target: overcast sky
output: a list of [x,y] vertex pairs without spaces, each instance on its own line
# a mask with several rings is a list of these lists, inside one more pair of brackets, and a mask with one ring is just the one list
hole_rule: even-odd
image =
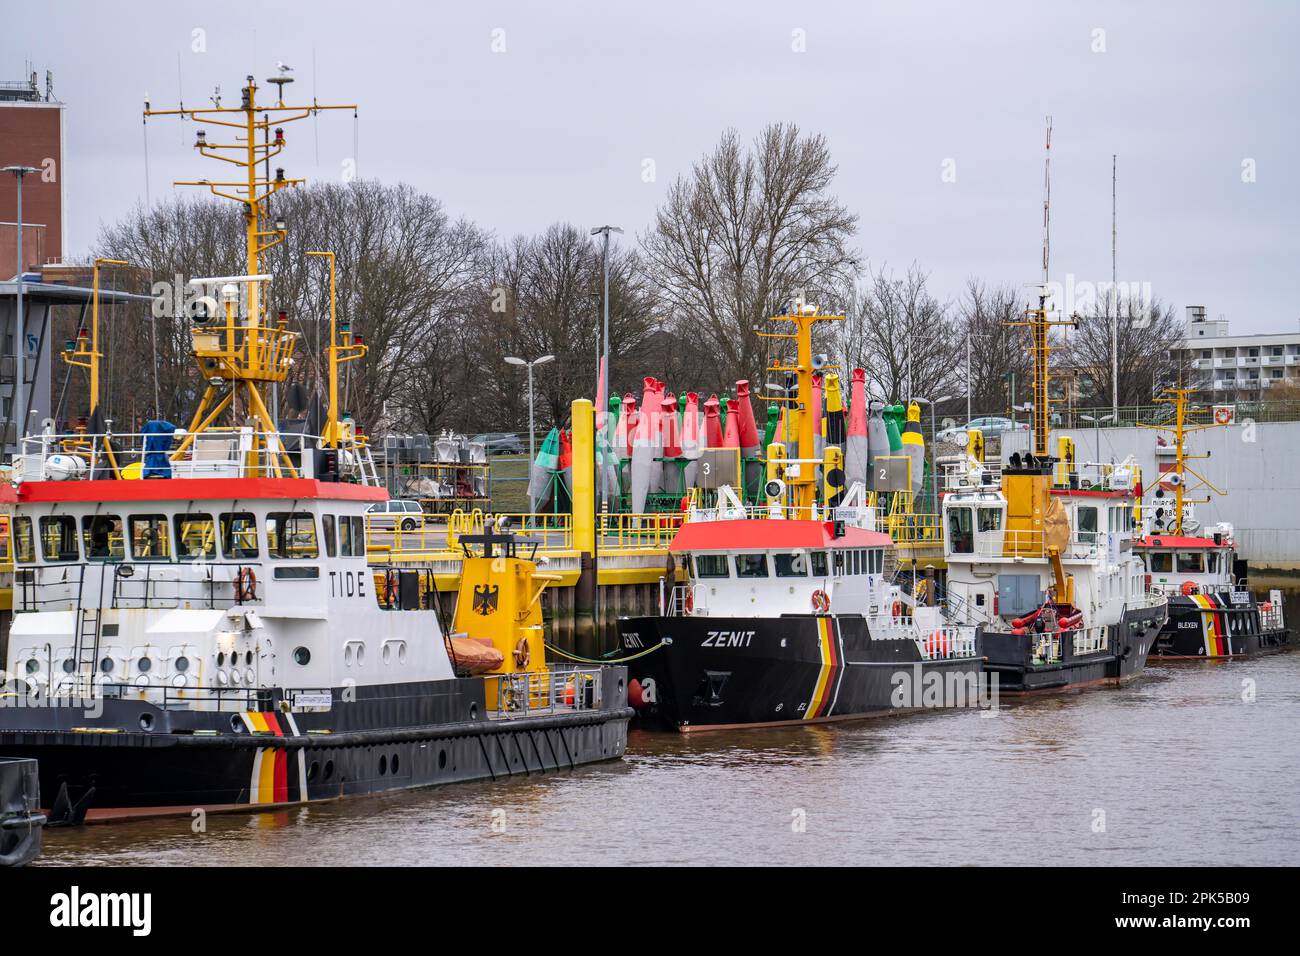
[[[98,229],[144,198],[146,182],[140,108],[146,90],[156,106],[203,103],[218,83],[230,106],[246,73],[265,79],[279,60],[295,68],[291,99],[359,103],[357,167],[362,177],[409,182],[502,236],[539,230],[555,220],[622,225],[631,235],[645,229],[671,181],[733,125],[747,138],[771,121],[791,121],[827,137],[839,171],[834,191],[861,217],[858,243],[872,266],[924,265],[941,297],[958,296],[967,276],[1025,284],[1040,273],[1043,120],[1054,116],[1052,278],[1105,282],[1111,275],[1111,155],[1119,154],[1119,275],[1180,308],[1196,303],[1231,319],[1233,332],[1297,331],[1300,311],[1295,282],[1300,254],[1297,106],[1300,5],[1292,3],[927,3],[795,2],[690,0],[484,3],[172,2],[50,4],[0,33],[0,73],[18,80],[25,62],[54,71],[56,95],[66,103],[68,253],[84,254]],[[336,179],[354,147],[350,113],[290,126],[287,174]],[[170,180],[214,175],[192,150],[194,125],[161,118],[149,123],[149,194],[155,202],[171,192]]]

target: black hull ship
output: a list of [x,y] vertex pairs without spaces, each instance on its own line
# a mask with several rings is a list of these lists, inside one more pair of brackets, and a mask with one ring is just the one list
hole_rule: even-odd
[[321,392],[297,420],[282,423],[268,393],[286,385],[300,338],[283,310],[272,319],[263,254],[286,238],[285,226],[269,217],[269,197],[298,181],[260,174],[286,145],[280,125],[332,107],[259,104],[251,76],[236,107],[153,111],[247,132],[224,145],[197,131],[198,152],[239,166],[245,180],[212,191],[240,203],[246,224],[245,274],[192,280],[187,315],[202,390],[187,429],[155,416],[136,432],[109,432],[98,410],[98,300],[90,334],[68,343],[64,360],[90,370],[88,421],[72,433],[25,436],[13,470],[18,483],[12,525],[15,600],[0,701],[0,754],[38,759],[41,797],[54,825],[143,814],[274,807],[472,779],[495,779],[622,757],[630,713],[622,668],[555,666],[546,661],[540,595],[549,580],[507,535],[463,536],[464,558],[454,616],[444,616],[432,567],[390,545],[369,550],[368,509],[388,499],[364,434],[339,407],[339,365],[366,357],[366,346],[337,315],[334,253],[310,252],[328,263],[328,317],[328,333]]
[[630,664],[629,699],[641,720],[683,731],[716,730],[739,725],[776,726],[902,713],[921,709],[976,706],[982,702],[981,660],[969,654],[947,657],[937,645],[929,658],[915,639],[873,640],[863,616],[788,615],[777,618],[701,617],[651,617],[626,619],[622,627],[624,650],[660,645],[662,649]]

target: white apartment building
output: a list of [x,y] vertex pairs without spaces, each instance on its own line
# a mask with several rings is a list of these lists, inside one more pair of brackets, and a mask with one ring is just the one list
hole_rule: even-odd
[[1222,316],[1210,321],[1203,306],[1187,306],[1187,336],[1176,357],[1187,371],[1189,387],[1201,391],[1204,399],[1238,400],[1269,399],[1269,389],[1287,386],[1300,388],[1300,330],[1286,333],[1230,336],[1228,320]]

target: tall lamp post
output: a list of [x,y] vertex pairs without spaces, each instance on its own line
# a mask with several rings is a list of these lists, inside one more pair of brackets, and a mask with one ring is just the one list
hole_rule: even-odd
[[528,402],[529,410],[530,462],[536,459],[535,445],[533,367],[554,361],[555,355],[547,354],[531,361],[527,361],[519,357],[509,356],[505,357],[505,362],[512,365],[526,367],[528,374]]
[[[605,225],[591,228],[590,235],[603,235],[603,253],[602,257],[603,279],[603,330],[601,352],[604,362],[597,362],[600,377],[599,390],[604,396],[606,408],[596,408],[596,423],[604,422],[608,428],[609,382],[610,351],[609,332],[609,250],[611,233],[623,234],[624,230],[618,226]],[[600,485],[600,496],[602,508],[605,504],[606,484],[602,481]]]
[[930,399],[919,397],[912,397],[914,402],[930,405],[932,426],[930,448],[932,465],[931,470],[931,484],[932,498],[936,512],[938,514],[937,480],[937,459],[936,455],[937,437],[937,420],[936,405],[952,400],[955,396],[945,395],[934,399]]
[[2,171],[11,173],[15,176],[17,185],[17,284],[15,330],[16,360],[15,365],[15,382],[13,396],[13,406],[9,418],[15,422],[15,448],[20,450],[26,427],[26,409],[23,392],[25,372],[24,286],[23,277],[25,266],[23,259],[23,188],[25,175],[40,172],[36,167],[18,165],[4,166]]
[[1096,454],[1096,463],[1100,465],[1100,423],[1114,420],[1114,416],[1110,414],[1103,415],[1099,417],[1092,416],[1085,414],[1080,414],[1080,419],[1094,423]]

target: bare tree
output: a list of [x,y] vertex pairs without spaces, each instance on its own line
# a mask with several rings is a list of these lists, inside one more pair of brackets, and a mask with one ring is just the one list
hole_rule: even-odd
[[[1015,286],[1006,284],[989,287],[980,279],[972,277],[967,282],[965,293],[958,306],[957,326],[962,350],[959,360],[964,394],[966,386],[965,346],[968,334],[970,342],[970,390],[973,415],[1005,415],[1013,401],[1022,402],[1029,398],[1031,385],[1031,367],[1025,330],[1011,324],[1023,321],[1025,304]],[[1012,374],[1016,393],[1012,395]]]
[[1181,376],[1177,361],[1171,354],[1184,338],[1185,329],[1172,307],[1137,297],[1125,297],[1097,303],[1084,315],[1078,317],[1077,329],[1067,335],[1061,353],[1062,364],[1076,370],[1080,377],[1080,402],[1106,408],[1112,400],[1112,323],[1116,323],[1118,349],[1118,402],[1119,406],[1149,404],[1160,387],[1176,383]]
[[936,299],[927,289],[927,275],[914,263],[901,278],[885,268],[869,274],[864,282],[851,286],[846,322],[839,336],[839,349],[845,368],[860,367],[866,369],[869,396],[888,401],[905,401],[912,397],[936,398],[960,390],[964,341],[947,305]]
[[848,245],[858,219],[828,191],[836,173],[825,138],[802,134],[793,123],[766,126],[747,150],[735,130],[728,130],[715,148],[669,187],[667,198],[641,241],[648,267],[671,323],[682,341],[694,343],[713,382],[726,382],[741,378],[758,379],[769,363],[771,339],[757,337],[752,331],[802,292],[814,301],[826,290],[839,287],[860,268]]

